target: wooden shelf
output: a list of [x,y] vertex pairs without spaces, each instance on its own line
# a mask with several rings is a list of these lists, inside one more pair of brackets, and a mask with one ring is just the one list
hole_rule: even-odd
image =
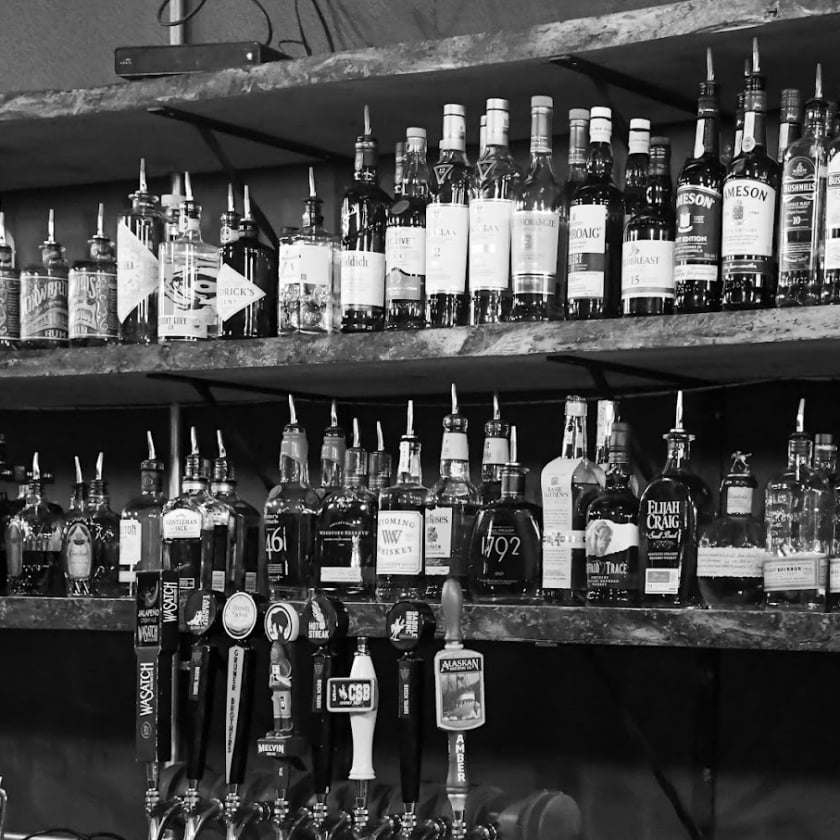
[[132,631],[134,624],[134,603],[132,599],[93,598],[28,597],[7,596],[0,598],[0,629],[116,631]]
[[[781,86],[811,90],[814,63],[821,60],[832,68],[840,6],[836,0],[774,0],[686,0],[601,16],[563,21],[522,30],[475,34],[432,41],[342,52],[256,67],[123,83],[92,89],[11,94],[0,97],[0,185],[5,190],[135,179],[137,159],[144,154],[152,174],[175,170],[216,171],[218,166],[191,126],[151,115],[148,109],[163,105],[235,124],[347,158],[360,125],[362,104],[370,103],[378,137],[387,150],[401,136],[407,119],[428,128],[431,144],[437,143],[443,103],[453,99],[468,106],[470,138],[476,138],[478,119],[488,96],[504,96],[512,101],[512,138],[521,139],[528,135],[528,98],[535,93],[554,94],[559,127],[568,107],[597,104],[598,97],[589,78],[554,65],[550,60],[567,53],[658,85],[691,100],[704,70],[704,48],[714,47],[718,79],[724,84],[725,106],[731,110],[752,34],[761,39],[762,64],[770,74],[770,102],[776,103]],[[303,162],[308,156],[237,139],[223,141],[233,164],[244,169]],[[684,110],[611,88],[610,95],[626,116],[642,112],[658,125],[692,118]]]

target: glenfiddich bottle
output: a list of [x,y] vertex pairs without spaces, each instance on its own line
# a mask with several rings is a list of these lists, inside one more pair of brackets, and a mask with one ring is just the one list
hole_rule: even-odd
[[569,248],[569,217],[571,203],[579,187],[584,184],[587,176],[586,166],[589,137],[589,110],[576,108],[569,111],[569,142],[567,175],[562,187],[562,201],[560,207],[560,226],[558,238],[558,270],[554,317],[561,319],[566,317],[567,280],[569,268],[568,252]]
[[504,467],[511,459],[509,449],[510,425],[501,418],[498,394],[493,394],[493,416],[484,424],[484,444],[482,454],[482,479],[478,489],[481,503],[486,505],[499,499],[501,492],[501,474]]
[[628,144],[628,155],[625,162],[623,195],[624,199],[625,217],[627,221],[647,204],[646,192],[650,162],[650,121],[646,119],[635,118],[630,121]]
[[612,179],[613,159],[611,145],[612,122],[610,108],[594,107],[591,111],[589,152],[587,162],[587,181],[576,192],[570,207],[567,306],[567,315],[570,319],[579,320],[614,316],[618,315],[621,286],[621,265],[624,210],[622,196]]
[[720,310],[721,301],[720,262],[723,181],[727,171],[720,160],[719,135],[719,86],[715,81],[710,49],[707,53],[707,80],[701,83],[693,154],[684,164],[678,176],[676,198],[676,231],[674,251],[675,311],[681,313],[695,313]]

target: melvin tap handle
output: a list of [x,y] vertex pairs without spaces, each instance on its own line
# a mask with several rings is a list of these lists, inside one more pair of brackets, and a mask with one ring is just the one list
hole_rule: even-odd
[[399,740],[401,792],[404,803],[417,803],[419,799],[423,736],[423,714],[422,701],[424,689],[424,661],[411,653],[398,660],[398,730]]
[[211,717],[215,664],[215,653],[213,647],[204,639],[195,642],[192,647],[189,670],[188,705],[188,742],[187,779],[191,782],[199,781],[203,778],[206,762],[209,724]]

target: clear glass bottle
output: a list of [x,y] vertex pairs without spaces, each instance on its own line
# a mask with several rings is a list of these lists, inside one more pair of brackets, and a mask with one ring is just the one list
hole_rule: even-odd
[[96,463],[96,476],[91,482],[87,512],[92,546],[93,594],[102,597],[127,597],[130,593],[130,586],[120,581],[119,570],[120,517],[111,509],[107,483],[103,480],[103,453],[100,452]]
[[[171,242],[178,238],[183,231],[185,220],[182,215],[182,205],[186,199],[184,187],[184,179],[180,173],[171,173],[170,192],[162,195],[160,201],[162,214],[164,221],[164,234],[162,242]],[[158,290],[159,288],[159,276],[158,278]]]
[[384,437],[381,422],[377,420],[377,449],[369,453],[368,464],[368,487],[376,494],[392,485],[392,456],[385,450]]
[[[777,161],[782,167],[786,152],[791,144],[799,140],[802,135],[802,98],[799,89],[782,89],[779,115],[779,129],[777,151]],[[823,96],[820,91],[819,97]]]
[[314,490],[319,502],[323,502],[328,495],[342,488],[344,481],[343,475],[346,447],[346,435],[344,429],[338,423],[336,402],[332,400],[330,415],[330,425],[324,430],[320,454],[320,485]]
[[89,485],[84,481],[79,458],[74,456],[76,474],[66,515],[66,522],[62,538],[62,572],[65,583],[65,594],[72,597],[93,595],[95,568],[93,558],[93,543],[87,507],[89,499]]
[[511,426],[501,418],[498,394],[494,393],[493,398],[492,417],[484,424],[484,442],[482,454],[482,468],[481,483],[478,488],[480,501],[484,506],[499,499],[501,495],[501,476],[503,468],[510,460],[509,442]]
[[0,349],[16,349],[20,343],[20,274],[16,267],[15,252],[13,247],[9,243],[10,235],[7,231],[4,212],[0,211]]
[[406,165],[406,158],[407,144],[403,141],[397,141],[395,144],[393,194],[396,197],[402,194],[405,167]]
[[647,205],[646,192],[650,162],[651,130],[650,120],[633,117],[630,121],[628,144],[628,154],[625,162],[623,191],[625,219],[628,220]]
[[219,242],[222,249],[228,244],[236,241],[239,237],[239,225],[242,218],[236,209],[235,195],[233,184],[229,183],[227,191],[227,202],[226,207],[220,216]]

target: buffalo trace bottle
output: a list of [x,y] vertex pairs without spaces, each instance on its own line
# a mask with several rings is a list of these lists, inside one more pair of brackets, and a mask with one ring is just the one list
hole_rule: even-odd
[[424,514],[428,492],[422,482],[421,443],[414,433],[413,412],[413,401],[408,400],[406,430],[400,441],[396,482],[379,492],[376,549],[376,597],[378,601],[417,600],[423,598],[425,589],[424,566]]
[[630,217],[625,226],[622,254],[622,314],[631,316],[672,314],[674,310],[674,290],[673,261],[675,226],[670,168],[670,142],[668,138],[654,137],[651,144],[650,163],[645,205]]
[[558,241],[558,263],[557,286],[555,294],[553,318],[562,319],[566,317],[567,280],[569,268],[569,217],[571,203],[578,189],[586,180],[587,149],[589,140],[589,113],[588,109],[574,108],[569,111],[569,138],[567,175],[562,185],[561,202],[558,209],[560,215]]
[[332,400],[330,414],[330,425],[324,430],[320,455],[320,485],[315,491],[317,497],[321,502],[330,494],[340,489],[343,485],[343,475],[346,447],[346,437],[344,429],[338,424],[336,401]]
[[695,313],[720,310],[721,300],[720,264],[722,196],[723,183],[726,171],[720,160],[719,85],[715,82],[711,51],[707,49],[707,79],[700,84],[696,130],[693,152],[683,165],[677,180],[676,203],[676,225],[674,251],[675,310],[680,313]]
[[625,163],[623,192],[625,220],[628,220],[642,209],[647,203],[646,192],[650,162],[651,128],[650,121],[646,119],[634,118],[630,120],[628,144],[628,153]]
[[466,290],[469,219],[468,201],[472,168],[466,156],[465,125],[465,111],[462,105],[448,104],[444,106],[443,135],[440,143],[438,163],[431,167],[430,198],[426,208],[426,322],[428,327],[450,327],[464,325],[467,319],[467,303]]
[[629,486],[632,476],[630,452],[630,428],[626,423],[614,422],[610,433],[609,452],[604,492],[591,501],[587,509],[585,538],[586,548],[586,600],[588,604],[631,606],[638,606],[640,601],[638,510],[640,503]]
[[371,133],[369,110],[365,105],[364,114],[364,134],[356,139],[353,183],[345,190],[341,211],[342,252],[341,257],[341,292],[342,330],[347,333],[384,330],[385,314],[385,246],[387,217],[391,199],[379,185],[377,142]]
[[494,392],[493,399],[493,415],[484,425],[484,444],[482,452],[482,479],[478,489],[481,503],[485,505],[498,499],[501,493],[501,474],[504,467],[510,460],[509,443],[511,425],[501,418],[498,395]]
[[754,608],[763,602],[763,563],[767,556],[765,549],[766,534],[763,522],[753,515],[753,502],[757,482],[747,463],[748,454],[735,451],[731,468],[721,483],[719,512],[713,523],[704,527],[700,532],[697,556],[697,574],[700,592],[706,606],[718,608]]
[[19,345],[20,335],[20,276],[16,267],[15,254],[14,248],[9,244],[10,236],[7,232],[4,213],[0,210],[0,349],[14,349]]
[[561,455],[548,463],[541,472],[541,486],[543,506],[543,562],[541,588],[546,601],[567,605],[579,605],[584,603],[586,596],[586,553],[584,535],[586,524],[586,513],[590,502],[601,492],[605,481],[603,471],[587,457],[587,405],[583,397],[567,396],[565,406],[565,427]]
[[567,317],[576,320],[617,316],[621,286],[621,259],[624,210],[621,193],[613,182],[613,158],[611,145],[612,125],[610,108],[595,107],[591,110],[589,151],[587,161],[587,181],[576,192],[570,207],[569,225]]
[[555,175],[552,163],[552,131],[553,99],[546,96],[533,96],[531,100],[531,133],[529,166],[517,196],[511,222],[511,264],[513,300],[510,318],[514,321],[533,321],[548,320],[556,308],[558,248],[562,207],[562,192]]

